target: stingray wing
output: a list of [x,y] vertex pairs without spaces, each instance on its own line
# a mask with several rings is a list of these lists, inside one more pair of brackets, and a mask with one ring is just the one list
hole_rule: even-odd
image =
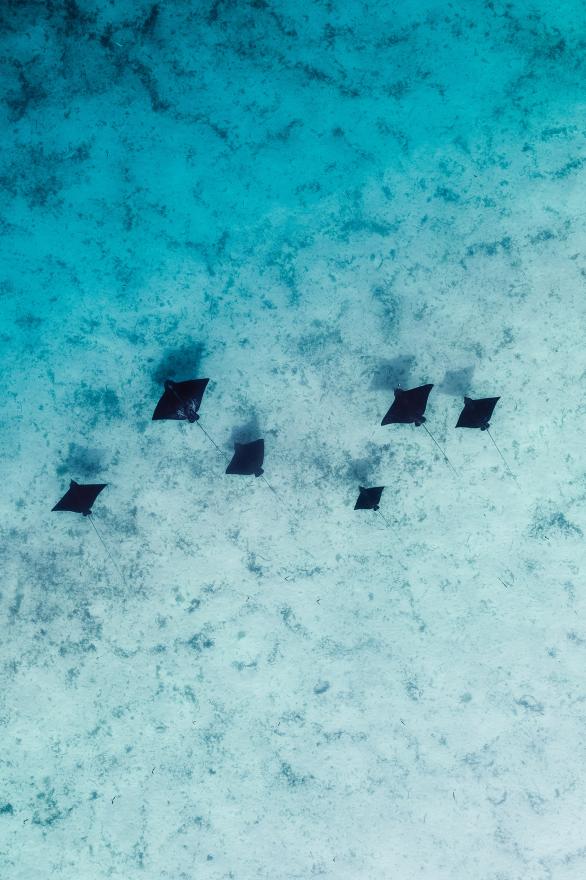
[[359,485],[359,495],[353,510],[366,509],[366,505],[367,501],[366,496],[367,489]]
[[389,424],[396,423],[399,421],[396,417],[397,413],[396,400],[386,413],[381,422],[381,425],[384,426]]
[[87,484],[79,486],[79,490],[81,490],[81,498],[84,505],[84,509],[90,510],[98,496],[108,484]]
[[242,444],[236,443],[234,445],[234,452],[231,460],[227,467],[225,472],[226,474],[237,475],[243,473],[240,469],[242,455],[241,457],[240,449]]
[[162,396],[158,402],[153,414],[152,420],[181,420],[186,418],[184,411],[184,405],[171,390],[165,390]]
[[182,400],[186,402],[196,413],[199,409],[209,380],[209,378],[191,380],[175,383],[175,388]]
[[485,405],[485,416],[489,421],[492,416],[497,403],[501,397],[485,398],[483,402]]
[[456,428],[472,428],[477,427],[476,421],[476,417],[473,404],[475,402],[469,398],[465,397],[464,399],[465,403],[456,424]]
[[426,384],[410,390],[406,393],[409,397],[409,405],[415,410],[417,415],[423,415],[425,411],[430,393],[433,388],[433,384]]
[[79,512],[74,500],[70,496],[71,493],[68,491],[57,503],[52,509],[52,512],[59,511],[68,511]]

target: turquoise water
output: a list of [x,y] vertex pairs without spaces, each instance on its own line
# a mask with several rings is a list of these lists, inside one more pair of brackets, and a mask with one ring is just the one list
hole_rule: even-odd
[[[0,190],[2,249],[0,332],[4,405],[0,411],[1,499],[0,877],[9,879],[303,880],[316,876],[341,880],[571,880],[584,877],[584,533],[586,529],[582,336],[586,314],[584,228],[586,6],[576,3],[409,3],[133,2],[3,2],[0,12],[2,55]],[[166,377],[210,376],[200,421],[221,448],[221,456],[194,425],[150,422]],[[427,435],[408,426],[379,427],[395,387],[434,382],[427,423],[458,473],[454,476]],[[122,573],[122,580],[84,518],[49,512],[72,480],[109,483],[94,507],[95,520]],[[453,430],[464,396],[501,396],[491,427],[515,480],[484,433]],[[265,474],[279,499],[259,480],[223,476],[234,442],[265,437]],[[385,485],[380,517],[352,510],[360,485]]]

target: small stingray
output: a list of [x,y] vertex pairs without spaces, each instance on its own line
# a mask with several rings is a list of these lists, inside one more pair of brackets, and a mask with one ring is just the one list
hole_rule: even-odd
[[413,424],[417,427],[422,426],[434,443],[453,472],[457,477],[457,473],[446,454],[425,424],[426,420],[424,413],[433,384],[426,384],[412,389],[406,390],[397,387],[394,392],[395,398],[391,406],[385,415],[381,423],[382,427],[389,424]]
[[516,480],[516,478],[493,437],[490,431],[490,419],[498,402],[501,397],[486,398],[474,400],[464,396],[464,407],[458,419],[456,426],[458,428],[467,428],[478,429],[482,431],[486,431],[503,462],[509,474]]
[[247,443],[240,443],[236,442],[234,445],[234,454],[225,472],[226,474],[241,475],[253,475],[258,478],[263,475],[264,471],[262,466],[264,461],[264,439],[258,439]]
[[121,579],[122,583],[125,585],[124,578],[95,524],[92,514],[92,507],[98,496],[108,484],[79,484],[75,481],[71,479],[69,489],[65,494],[52,509],[52,512],[58,511],[62,511],[79,513],[88,518],[113,565]]
[[207,438],[220,454],[222,453],[218,445],[199,422],[199,411],[209,378],[178,382],[168,379],[164,382],[165,391],[157,404],[151,420],[186,420],[192,423],[197,423],[199,427]]
[[374,487],[366,488],[359,485],[359,496],[354,506],[354,510],[373,510],[378,513],[386,524],[390,525],[379,509],[379,505],[384,488],[385,487]]
[[359,496],[355,504],[354,510],[379,510],[379,504],[384,487],[373,487],[367,488],[360,486],[359,489]]

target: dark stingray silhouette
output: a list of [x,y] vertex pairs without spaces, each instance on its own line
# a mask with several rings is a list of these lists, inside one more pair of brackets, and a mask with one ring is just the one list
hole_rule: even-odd
[[264,439],[258,439],[247,443],[241,443],[235,442],[234,447],[234,454],[226,470],[226,474],[239,475],[253,475],[257,477],[263,476],[264,450]]
[[478,429],[487,433],[496,450],[504,464],[507,471],[512,478],[517,482],[516,478],[490,431],[490,421],[497,403],[501,397],[484,398],[475,400],[464,396],[464,407],[460,414],[456,427]]
[[365,487],[359,486],[359,496],[354,506],[354,510],[372,510],[378,513],[387,526],[391,526],[389,522],[379,509],[381,497],[384,489],[384,486],[374,487]]
[[126,585],[122,573],[106,544],[93,519],[92,508],[95,501],[98,496],[108,484],[79,484],[71,479],[69,489],[53,508],[51,512],[60,511],[79,513],[88,518],[94,530],[125,587]]
[[186,420],[192,423],[198,421],[199,417],[198,413],[209,379],[205,378],[178,382],[168,379],[164,383],[165,390],[156,407],[152,417],[153,420]]
[[393,403],[382,420],[381,425],[396,424],[414,424],[418,426],[423,425],[426,420],[424,415],[428,400],[433,384],[427,384],[408,390],[396,388],[394,392],[395,398]]
[[434,384],[426,384],[412,389],[406,390],[397,387],[394,392],[395,398],[391,406],[382,420],[381,425],[398,424],[413,424],[418,427],[422,426],[434,443],[450,468],[457,477],[457,473],[446,454],[425,424],[426,418],[424,414],[426,410],[428,399]]
[[464,407],[459,417],[456,428],[475,428],[484,431],[488,430],[490,426],[490,421],[496,405],[501,397],[487,398],[474,400],[468,397],[464,397]]
[[373,510],[378,511],[380,501],[384,487],[373,487],[367,488],[360,486],[359,489],[359,496],[354,506],[354,510]]
[[186,420],[192,423],[196,423],[221,456],[223,453],[217,444],[200,422],[199,410],[209,379],[205,378],[178,382],[168,379],[164,383],[165,391],[157,404],[151,420]]
[[56,505],[52,508],[52,512],[57,511],[64,511],[80,513],[84,516],[90,516],[92,507],[97,497],[108,484],[79,484],[71,479],[69,489]]

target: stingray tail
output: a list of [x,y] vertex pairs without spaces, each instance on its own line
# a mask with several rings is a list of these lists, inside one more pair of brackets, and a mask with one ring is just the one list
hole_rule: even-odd
[[433,435],[429,430],[423,422],[422,426],[426,432],[430,437],[440,452],[442,456],[456,477],[458,479],[458,474],[445,452],[439,444]]
[[[289,514],[293,522],[297,521],[298,512],[288,504],[267,480],[264,475],[261,474],[261,478],[275,497],[280,506],[284,508]],[[317,558],[305,547],[303,550],[304,555],[312,560],[319,565]],[[288,576],[287,578],[282,578],[285,580],[291,580]]]
[[490,431],[487,428],[487,433],[496,449],[505,466],[508,473],[515,481],[518,485],[517,477],[512,471],[507,461],[503,455],[492,435]]
[[126,589],[126,583],[123,575],[118,565],[114,559],[102,536],[95,523],[92,514],[89,514],[87,518],[88,518],[106,553],[120,578],[123,585]]
[[211,436],[202,425],[199,419],[196,423],[202,431],[208,440],[215,448],[220,455],[226,459],[228,458],[222,451],[219,446],[214,440]]
[[289,506],[289,505],[274,488],[268,481],[264,475],[265,474],[260,474],[261,478],[269,489],[273,494],[277,500],[279,504],[289,511],[289,512],[295,516],[297,515],[295,510]]

